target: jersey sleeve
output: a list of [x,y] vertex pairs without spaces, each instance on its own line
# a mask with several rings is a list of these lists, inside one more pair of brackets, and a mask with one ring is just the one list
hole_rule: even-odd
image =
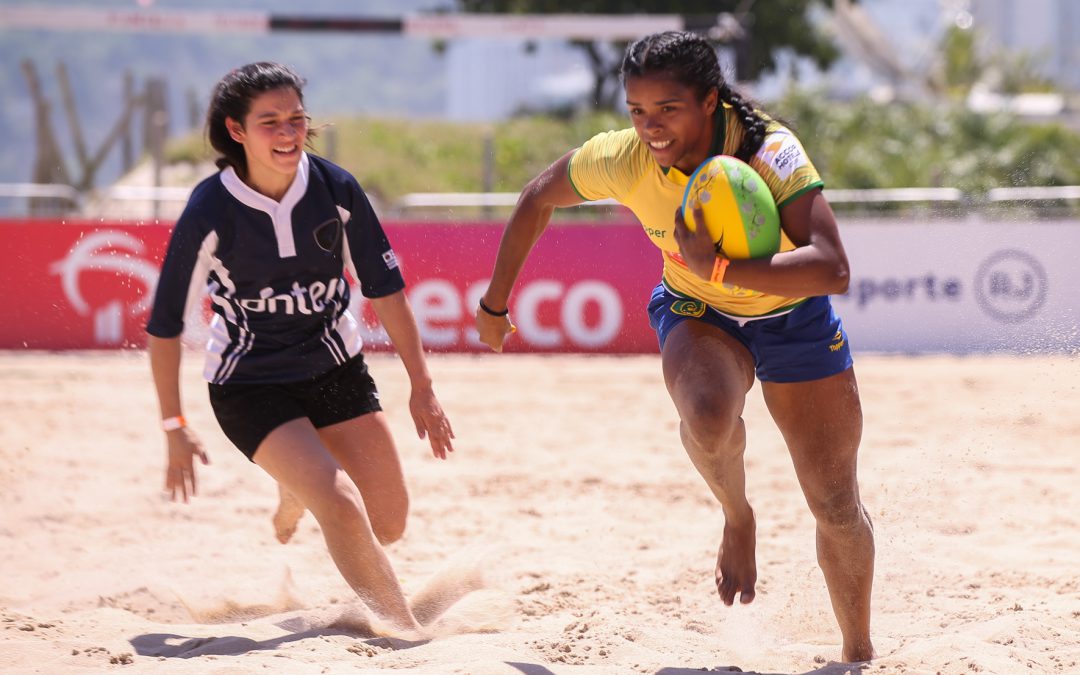
[[147,333],[156,337],[167,338],[178,337],[183,331],[185,318],[205,288],[211,259],[216,247],[216,236],[208,222],[201,214],[198,197],[193,197],[184,210],[173,229],[154,293],[154,301],[146,327]]
[[354,179],[348,182],[349,200],[348,211],[341,213],[345,234],[345,261],[350,271],[360,285],[361,293],[368,298],[384,297],[403,289],[405,285],[396,255],[366,194]]
[[643,174],[645,166],[642,161],[641,147],[635,130],[631,128],[618,131],[603,132],[586,141],[572,156],[568,169],[568,176],[573,187],[579,196],[588,201],[610,198],[618,200],[634,188]]
[[770,126],[762,145],[750,162],[754,169],[764,178],[770,189],[779,209],[787,204],[812,189],[822,187],[824,183],[800,142],[792,132],[781,125],[775,123]]

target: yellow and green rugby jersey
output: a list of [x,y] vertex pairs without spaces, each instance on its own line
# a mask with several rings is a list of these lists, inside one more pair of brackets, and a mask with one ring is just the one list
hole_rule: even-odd
[[[588,201],[612,198],[631,209],[641,223],[650,240],[662,250],[664,280],[673,291],[704,301],[726,314],[742,317],[756,317],[781,312],[805,299],[767,294],[727,284],[712,284],[691,272],[681,257],[674,236],[674,215],[681,202],[689,177],[676,168],[663,169],[654,159],[633,128],[597,134],[574,153],[569,166],[569,178],[578,195]],[[798,140],[791,131],[774,121],[769,121],[763,145],[749,163],[765,179],[779,208],[812,189],[822,186],[823,182]],[[744,131],[734,111],[725,104],[718,115],[713,147],[710,155],[723,154],[734,155],[742,141]],[[783,232],[780,251],[788,251],[795,247]]]

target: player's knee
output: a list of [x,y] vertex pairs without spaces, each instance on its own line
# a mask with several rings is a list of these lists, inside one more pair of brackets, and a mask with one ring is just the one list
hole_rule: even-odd
[[318,494],[317,498],[312,503],[308,504],[308,508],[323,527],[341,526],[346,527],[352,525],[359,518],[366,518],[366,510],[361,496],[357,488],[343,471],[339,471],[332,484]]
[[838,532],[850,531],[867,523],[865,511],[855,492],[851,490],[833,491],[819,498],[807,500],[819,527]]
[[682,420],[686,426],[686,431],[690,434],[700,447],[707,450],[730,445],[731,441],[742,434],[743,424],[742,419],[724,398],[712,392],[701,392],[688,397],[679,410]]
[[408,495],[406,494],[395,500],[395,503],[387,508],[381,508],[379,512],[370,514],[373,530],[379,542],[384,545],[399,541],[403,536],[406,529],[409,505]]

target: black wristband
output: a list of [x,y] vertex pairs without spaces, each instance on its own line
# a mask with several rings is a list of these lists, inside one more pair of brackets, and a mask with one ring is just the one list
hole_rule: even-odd
[[487,306],[484,302],[482,297],[479,300],[479,307],[486,313],[492,316],[497,317],[506,317],[509,313],[509,307],[501,311],[496,311]]

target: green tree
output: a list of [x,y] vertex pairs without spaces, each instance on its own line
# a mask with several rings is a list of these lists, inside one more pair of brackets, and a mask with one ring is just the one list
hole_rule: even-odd
[[959,104],[898,102],[883,106],[865,98],[848,103],[828,100],[818,92],[792,91],[772,107],[798,130],[800,138],[830,188],[954,187],[976,196],[996,187],[1080,185],[1080,134],[1058,122],[1029,122],[1008,113],[985,114],[974,112]]
[[981,48],[982,37],[976,29],[952,26],[944,35],[939,48],[941,64],[939,77],[947,92],[956,98],[965,98],[975,85],[985,85],[1002,94],[1011,95],[1035,92],[1052,92],[1058,89],[1051,80],[1039,72],[1044,60],[1039,55],[1025,52],[1011,52],[1000,48],[992,49]]
[[[728,46],[735,51],[735,80],[750,81],[776,69],[778,53],[789,48],[797,55],[810,58],[818,67],[825,69],[838,58],[839,52],[835,45],[811,20],[811,9],[832,6],[832,0],[686,0],[679,2],[659,0],[458,0],[464,12],[483,13],[541,14],[560,13],[609,14],[679,14],[687,18],[687,27],[707,35],[718,45]],[[593,100],[598,107],[614,108],[618,99],[618,72],[627,42],[571,41],[572,45],[584,51],[591,65],[594,77]]]

